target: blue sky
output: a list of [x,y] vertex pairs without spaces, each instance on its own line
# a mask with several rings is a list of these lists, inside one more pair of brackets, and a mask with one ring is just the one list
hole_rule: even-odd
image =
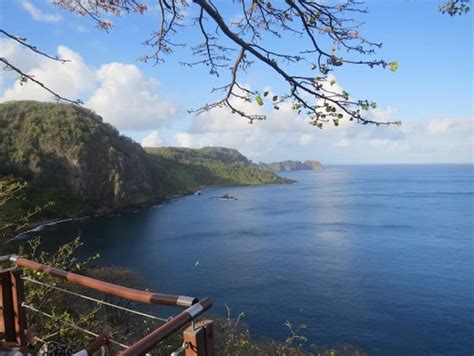
[[[327,164],[348,163],[442,163],[473,162],[473,28],[472,15],[452,18],[437,11],[439,1],[406,0],[366,1],[369,14],[357,15],[364,24],[360,32],[367,38],[385,44],[375,57],[399,61],[399,69],[395,74],[388,70],[345,66],[334,72],[338,85],[357,98],[368,98],[378,103],[378,109],[370,115],[378,118],[404,121],[402,127],[374,127],[351,125],[320,130],[311,126],[285,109],[277,113],[269,109],[267,121],[252,125],[221,110],[195,117],[186,112],[213,99],[210,90],[220,82],[208,75],[206,67],[185,68],[176,63],[189,58],[189,51],[179,50],[158,67],[136,60],[150,49],[140,45],[158,25],[158,13],[152,9],[144,16],[137,14],[111,19],[115,27],[108,33],[97,29],[92,21],[56,8],[46,0],[1,0],[0,5],[0,19],[1,27],[28,40],[49,53],[59,54],[73,61],[67,64],[49,63],[1,38],[0,55],[18,63],[53,88],[65,94],[80,98],[107,121],[117,126],[121,132],[146,145],[176,145],[196,147],[214,145],[237,148],[253,160],[318,159]],[[0,85],[0,101],[24,99],[50,100],[49,96],[38,88],[28,85],[20,87],[11,74],[4,72]],[[284,84],[262,65],[254,65],[243,81],[253,89],[262,90],[268,88],[277,94],[285,89]],[[266,44],[281,51],[292,51],[299,44],[287,37],[281,40],[269,39]],[[176,39],[192,43],[199,41],[198,33],[191,27],[183,30]],[[215,2],[222,10],[225,18],[232,18],[237,12],[230,1],[220,0]],[[194,5],[189,10],[189,18],[194,14]]]

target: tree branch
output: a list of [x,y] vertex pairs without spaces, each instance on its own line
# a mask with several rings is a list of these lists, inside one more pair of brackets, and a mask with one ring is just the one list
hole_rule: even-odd
[[15,72],[20,75],[20,83],[23,84],[29,80],[33,82],[51,94],[52,94],[55,100],[59,101],[68,102],[77,105],[81,105],[82,101],[78,99],[76,100],[72,100],[62,96],[35,78],[31,75],[24,72],[20,69],[11,64],[6,58],[0,56],[0,62],[5,64],[4,70],[10,70]]

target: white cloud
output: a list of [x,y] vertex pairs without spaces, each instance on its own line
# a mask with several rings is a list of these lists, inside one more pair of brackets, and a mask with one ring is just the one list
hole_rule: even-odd
[[146,136],[145,136],[141,142],[141,146],[144,147],[156,147],[163,146],[163,140],[161,136],[159,131],[155,130],[153,130]]
[[[466,119],[450,118],[420,122],[404,122],[403,127],[389,126],[359,125],[344,118],[338,127],[328,123],[323,130],[310,126],[306,118],[297,116],[289,103],[279,104],[280,110],[274,110],[268,97],[264,106],[260,106],[255,102],[233,102],[237,107],[256,114],[266,114],[268,119],[249,125],[247,120],[232,114],[228,110],[221,108],[200,115],[189,123],[174,120],[182,111],[177,103],[159,94],[159,82],[143,74],[137,66],[123,63],[107,63],[97,69],[87,64],[78,53],[64,46],[58,46],[58,55],[72,61],[64,64],[37,55],[12,41],[0,40],[0,54],[62,95],[71,99],[81,98],[86,102],[85,106],[93,109],[107,121],[121,130],[132,130],[141,140],[143,146],[159,146],[171,144],[188,147],[221,146],[236,148],[251,159],[268,161],[287,159],[318,159],[324,162],[337,163],[389,162],[424,162],[449,161],[464,162],[473,160],[473,118]],[[22,86],[12,80],[16,76],[6,71],[0,89],[0,101],[22,99],[51,100],[51,95],[36,85],[28,83]],[[373,120],[386,121],[397,120],[395,109],[390,108],[371,110],[368,117]],[[337,83],[332,88],[337,91],[342,90]],[[268,87],[270,99],[273,94]]]
[[448,118],[450,119],[437,120],[433,120],[428,123],[426,127],[426,134],[433,136],[438,135],[442,135],[455,132],[472,132],[474,124],[474,118],[468,119],[458,119]]
[[[19,45],[16,41],[9,39],[0,39],[0,57],[6,58],[10,63],[14,63],[17,67],[22,69],[23,71],[27,72],[38,65],[41,61],[42,57],[41,56],[31,55],[30,51],[24,47]],[[17,74],[12,71],[2,70],[0,77],[0,86],[12,79],[16,78]]]
[[179,106],[171,101],[157,94],[158,81],[150,78],[144,77],[138,67],[134,65],[119,63],[110,63],[101,66],[97,73],[97,77],[100,82],[100,86],[86,102],[85,105],[93,109],[102,116],[104,120],[114,125],[120,129],[130,129],[137,130],[154,129],[165,121],[174,118],[179,112]]
[[368,112],[368,119],[376,121],[385,122],[394,121],[394,120],[393,116],[396,114],[396,110],[392,107],[388,107],[384,109],[376,108],[369,111]]
[[78,25],[73,28],[75,28],[77,32],[83,33],[90,32],[90,31],[91,30],[86,27],[82,25]]
[[[192,136],[188,133],[181,132],[176,134],[176,141],[178,146],[183,147],[193,147]],[[198,145],[198,147],[205,146],[203,145]]]
[[[217,108],[196,117],[187,131],[178,133],[176,137],[177,145],[191,147],[214,146],[224,146],[237,149],[254,160],[271,153],[275,154],[280,153],[291,159],[290,147],[305,146],[311,143],[320,134],[319,130],[309,125],[308,121],[297,116],[291,108],[291,103],[283,103],[279,105],[280,110],[273,110],[271,105],[260,106],[255,102],[243,102],[239,100],[234,100],[233,105],[242,110],[261,115],[266,114],[266,120],[256,121],[250,125],[248,120],[231,113],[227,108]],[[272,97],[272,92],[267,96]]]
[[33,2],[27,1],[22,1],[22,6],[30,15],[34,20],[42,22],[51,23],[56,23],[62,20],[62,17],[58,14],[52,14],[46,13],[41,10],[32,3]]
[[[19,50],[24,56],[24,62],[28,62],[27,57],[32,58],[29,63],[34,67],[28,71],[28,66],[21,68],[26,72],[62,96],[74,100],[80,98],[84,93],[93,89],[95,85],[95,75],[93,69],[85,63],[80,55],[76,52],[64,46],[58,46],[58,56],[69,60],[69,62],[62,63],[40,56],[26,49]],[[11,87],[4,91],[0,101],[30,99],[46,101],[53,99],[51,94],[33,82],[29,81],[21,85],[20,81],[15,81]],[[7,57],[8,60],[15,64],[14,59]]]
[[299,139],[299,143],[302,145],[309,145],[313,140],[314,136],[309,134],[302,134]]
[[452,121],[448,120],[445,120],[441,121],[433,121],[428,124],[426,129],[428,134],[431,135],[436,135],[445,133],[452,127],[454,123]]
[[409,150],[410,146],[405,142],[399,142],[394,140],[388,139],[370,139],[369,141],[369,145],[375,148],[383,149],[387,149],[397,151],[405,151]]
[[[301,158],[308,159],[317,159],[321,152],[328,151],[328,147],[333,147],[341,149],[356,145],[364,147],[378,146],[378,148],[394,150],[398,148],[404,148],[397,141],[402,140],[404,136],[403,129],[397,126],[384,127],[362,126],[344,117],[337,128],[331,122],[325,124],[322,130],[310,125],[306,117],[298,115],[292,108],[292,102],[279,103],[279,110],[273,110],[271,103],[266,102],[264,106],[260,106],[255,102],[244,102],[236,100],[232,104],[238,109],[257,114],[266,114],[267,119],[263,121],[256,121],[250,126],[247,120],[232,114],[226,108],[218,108],[197,117],[187,132],[180,133],[176,138],[179,145],[191,147],[212,146],[225,146],[237,149],[254,160],[291,159]],[[392,116],[395,111],[391,108],[386,109],[370,111],[370,120],[394,120]],[[324,84],[331,87],[334,92],[342,92],[342,88],[336,83],[331,86],[329,82]],[[270,88],[266,88],[269,92],[269,99],[274,95]]]
[[[7,59],[60,95],[69,99],[83,99],[85,106],[94,110],[108,122],[114,125],[120,130],[129,129],[138,130],[155,129],[165,122],[175,117],[180,111],[179,106],[175,103],[157,94],[158,81],[144,76],[138,67],[134,65],[119,63],[110,63],[102,65],[98,70],[88,65],[78,53],[64,46],[59,46],[57,52],[59,57],[70,60],[64,64],[41,56],[11,41],[0,41],[0,54]],[[14,82],[0,94],[0,101],[15,100],[32,100],[49,101],[55,98],[50,93],[31,81],[21,84],[18,80]],[[8,78],[13,80],[16,76],[13,72]]]
[[336,147],[345,148],[352,146],[352,142],[348,139],[347,138],[343,138],[335,142],[334,146]]
[[[270,99],[266,99],[263,107],[254,102],[248,102],[233,98],[231,102],[233,106],[245,112],[257,115],[265,115],[267,119],[260,121],[256,121],[251,125],[247,119],[241,117],[236,114],[232,114],[228,108],[216,108],[210,111],[197,116],[194,121],[190,130],[192,133],[227,132],[229,131],[246,133],[251,131],[260,130],[267,132],[282,133],[295,132],[299,134],[306,134],[312,129],[307,118],[298,115],[292,108],[292,102],[285,102],[278,104],[279,110],[274,110]],[[270,88],[266,88],[269,92],[267,98],[271,98],[274,94]],[[327,125],[329,127],[334,125]]]
[[11,39],[0,39],[0,56],[6,58],[11,62],[16,64],[19,67],[27,71],[33,68],[39,64],[42,58],[41,56],[32,55],[28,55],[28,52],[32,52],[31,51],[20,45],[15,41]]
[[[339,163],[363,163],[367,162],[380,163],[388,162],[397,163],[409,162],[413,163],[432,162],[448,162],[450,157],[453,162],[472,162],[472,129],[474,121],[454,119],[449,121],[449,137],[431,136],[427,134],[427,126],[436,127],[430,122],[404,120],[402,127],[394,125],[386,126],[363,125],[343,120],[338,128],[328,124],[321,130],[309,125],[305,119],[295,115],[289,104],[282,104],[279,111],[274,111],[266,105],[262,107],[255,103],[234,103],[239,108],[243,108],[258,114],[267,114],[267,120],[248,125],[248,121],[237,116],[224,109],[217,109],[197,117],[188,130],[182,130],[175,138],[177,144],[188,147],[221,146],[236,148],[251,159],[268,161],[287,159],[319,159],[326,162]],[[390,107],[368,111],[369,119],[379,121],[395,121],[400,119],[395,109]]]

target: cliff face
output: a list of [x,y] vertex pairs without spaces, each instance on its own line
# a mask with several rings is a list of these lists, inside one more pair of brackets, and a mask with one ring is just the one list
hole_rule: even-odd
[[303,161],[305,162],[288,160],[286,161],[269,163],[265,163],[261,162],[257,165],[262,169],[274,172],[283,171],[306,170],[319,170],[323,169],[323,168],[320,162],[311,160]]
[[100,117],[85,109],[69,105],[29,102],[13,102],[0,104],[0,174],[24,178],[36,186],[59,187],[67,193],[80,197],[85,207],[95,210],[109,210],[118,209],[128,205],[141,204],[157,197],[151,179],[152,173],[145,159],[146,153],[139,145],[126,138],[120,136],[115,128],[102,122]]
[[198,150],[174,148],[152,149],[149,154],[138,144],[123,136],[111,125],[103,123],[101,117],[86,109],[71,105],[20,101],[0,104],[0,178],[11,177],[29,182],[33,191],[27,199],[40,205],[49,200],[64,208],[53,214],[76,215],[86,212],[105,212],[153,202],[177,194],[181,194],[206,185],[225,184],[285,183],[284,179],[255,167],[237,151],[223,148],[205,148]]

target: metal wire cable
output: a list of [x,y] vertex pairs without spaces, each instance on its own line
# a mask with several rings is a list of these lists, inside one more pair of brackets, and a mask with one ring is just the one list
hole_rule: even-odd
[[96,303],[105,305],[128,312],[145,317],[163,322],[169,321],[169,318],[167,319],[159,317],[131,309],[117,305],[101,300],[74,292],[42,282],[36,280],[29,277],[22,277],[22,279],[27,281],[41,285],[50,288],[69,294],[88,300],[96,302]]
[[[93,332],[83,328],[75,324],[56,318],[51,315],[23,302],[21,306],[32,311],[40,314],[51,319],[56,320],[66,325],[81,331],[87,334],[95,337],[99,337],[99,334],[97,334]],[[123,348],[127,349],[130,347],[126,345],[112,339],[108,339],[108,341],[114,344]]]

